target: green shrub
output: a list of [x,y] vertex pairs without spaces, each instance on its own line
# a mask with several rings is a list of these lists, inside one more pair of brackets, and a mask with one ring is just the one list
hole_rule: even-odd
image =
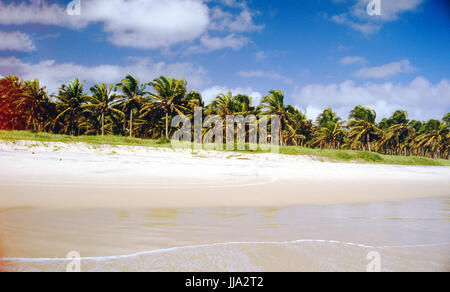
[[350,154],[342,150],[339,152],[337,152],[336,157],[338,159],[348,161],[353,159],[354,157]]
[[159,138],[156,142],[156,144],[162,145],[163,144],[170,144],[171,142],[171,140],[164,138]]
[[383,162],[384,160],[382,156],[380,154],[371,152],[367,152],[363,151],[365,152],[359,152],[357,157],[365,161],[374,162]]

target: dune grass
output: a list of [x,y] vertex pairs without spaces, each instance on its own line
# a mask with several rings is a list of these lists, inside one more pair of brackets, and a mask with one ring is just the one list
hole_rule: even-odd
[[[364,151],[323,149],[313,149],[296,146],[284,146],[280,148],[280,154],[291,155],[299,155],[312,156],[319,160],[325,161],[338,162],[364,163],[402,165],[446,166],[450,166],[450,160],[425,158],[412,156],[413,157],[384,155],[376,153]],[[163,139],[156,140],[126,137],[120,136],[80,136],[76,137],[72,136],[44,133],[35,133],[28,131],[8,131],[2,130],[0,133],[0,140],[13,141],[21,140],[45,142],[81,143],[100,145],[104,144],[111,145],[142,146],[168,148],[172,148],[170,141]],[[254,153],[261,153],[268,152],[260,150],[254,151],[237,151],[235,152]]]
[[307,155],[319,157],[335,162],[345,162],[364,163],[381,164],[404,165],[442,166],[450,166],[450,161],[442,159],[433,159],[415,156],[403,156],[385,155],[377,153],[365,151],[344,150],[322,149],[313,149],[294,146],[280,147],[280,153],[290,155]]
[[170,141],[165,139],[155,140],[108,135],[104,136],[73,136],[56,134],[42,133],[35,133],[28,131],[10,131],[0,130],[0,140],[14,141],[21,140],[31,141],[48,142],[79,143],[77,142],[100,145],[102,144],[111,145],[142,146],[159,147],[171,147]]

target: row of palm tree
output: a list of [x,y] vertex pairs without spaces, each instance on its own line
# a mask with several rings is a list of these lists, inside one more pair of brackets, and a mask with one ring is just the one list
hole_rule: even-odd
[[[347,121],[342,120],[331,108],[326,109],[320,114],[315,122],[308,120],[304,112],[286,103],[284,92],[280,90],[272,90],[263,98],[258,106],[253,106],[251,98],[246,95],[234,95],[230,92],[220,94],[206,106],[199,92],[187,90],[187,82],[183,79],[167,78],[162,76],[147,83],[143,83],[128,74],[119,84],[95,84],[86,94],[84,84],[77,79],[61,86],[56,94],[48,94],[45,86],[41,86],[38,80],[22,81],[17,76],[11,75],[0,80],[0,129],[12,129],[75,135],[126,135],[133,137],[157,139],[162,138],[169,139],[171,132],[170,123],[173,116],[182,114],[192,119],[195,107],[204,107],[204,115],[218,115],[224,119],[229,115],[245,115],[267,116],[269,120],[275,115],[279,117],[281,126],[280,139],[282,145],[298,145],[306,147],[326,149],[351,149],[395,155],[415,155],[436,158],[449,158],[450,125],[450,112],[440,120],[431,120],[424,122],[414,120],[410,121],[406,111],[398,110],[391,117],[382,119],[378,124],[375,110],[358,105],[350,113]],[[208,129],[204,129],[203,134],[207,135]]]

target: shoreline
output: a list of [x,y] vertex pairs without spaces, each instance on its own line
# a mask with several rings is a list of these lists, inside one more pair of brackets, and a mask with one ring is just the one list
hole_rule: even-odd
[[395,201],[419,198],[450,196],[450,167],[408,166],[320,162],[311,157],[264,153],[259,154],[213,151],[200,151],[194,155],[189,151],[133,146],[98,146],[81,143],[70,144],[57,142],[18,141],[14,142],[0,141],[0,208],[38,207],[43,208],[128,208],[132,209],[149,208],[241,207],[277,207],[295,205],[321,205]]

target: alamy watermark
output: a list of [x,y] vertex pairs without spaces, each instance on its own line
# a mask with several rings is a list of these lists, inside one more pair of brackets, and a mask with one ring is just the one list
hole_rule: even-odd
[[79,252],[75,251],[72,251],[68,253],[66,257],[69,261],[70,260],[68,264],[66,266],[66,272],[81,272],[81,256]]
[[77,16],[81,15],[81,0],[73,0],[67,5],[66,9],[66,13],[71,16]]
[[367,266],[366,267],[366,271],[369,272],[381,272],[381,255],[379,252],[375,251],[372,251],[367,254],[366,258],[369,262]]
[[380,16],[381,14],[381,0],[372,0],[368,3],[367,8],[367,14],[371,16]]
[[193,124],[190,118],[184,115],[177,115],[172,120],[171,127],[178,129],[173,133],[171,141],[173,148],[200,150],[204,149],[209,150],[248,150],[255,151],[259,148],[264,151],[270,151],[273,153],[279,153],[279,149],[281,138],[280,123],[280,119],[278,115],[263,116],[249,115],[245,116],[241,115],[228,115],[224,119],[217,115],[208,115],[203,120],[203,110],[199,107],[194,108]]

